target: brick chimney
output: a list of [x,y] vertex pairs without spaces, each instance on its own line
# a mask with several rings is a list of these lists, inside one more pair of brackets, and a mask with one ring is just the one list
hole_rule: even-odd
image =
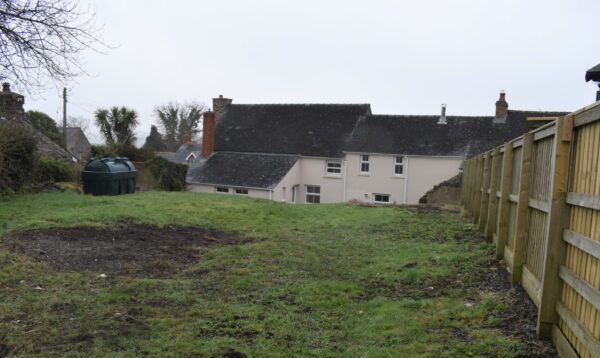
[[506,95],[504,90],[501,90],[500,94],[499,99],[495,104],[496,106],[494,123],[504,123],[506,122],[507,114],[508,104],[505,98]]
[[5,92],[10,92],[10,84],[8,82],[4,82],[3,84],[2,82],[2,91]]
[[203,158],[207,158],[213,153],[214,149],[214,141],[216,117],[215,113],[211,111],[208,111],[203,113],[203,123],[202,146],[202,152],[201,154]]
[[187,132],[183,135],[183,144],[189,145],[192,144],[192,139],[191,135]]
[[219,95],[219,97],[217,98],[213,98],[213,108],[214,114],[216,119],[219,119],[223,112],[226,106],[232,103],[232,99],[224,98],[223,95]]

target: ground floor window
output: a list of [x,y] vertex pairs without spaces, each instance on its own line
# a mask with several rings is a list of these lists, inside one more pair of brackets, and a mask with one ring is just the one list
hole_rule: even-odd
[[246,189],[235,189],[235,194],[242,195],[246,195],[248,194],[248,190]]
[[217,193],[229,193],[229,188],[225,187],[216,187],[215,189]]
[[376,203],[390,203],[390,194],[373,194],[373,202]]
[[320,203],[320,186],[310,185],[306,185],[306,203]]

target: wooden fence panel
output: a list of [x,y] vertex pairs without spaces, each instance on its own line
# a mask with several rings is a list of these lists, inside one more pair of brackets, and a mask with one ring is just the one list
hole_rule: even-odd
[[559,327],[569,343],[581,357],[600,357],[600,292],[600,250],[595,250],[594,244],[600,246],[600,211],[593,204],[594,198],[600,195],[600,176],[599,172],[600,150],[600,110],[596,110],[596,121],[589,120],[591,116],[586,112],[588,121],[574,129],[574,149],[572,158],[570,191],[579,195],[568,194],[567,203],[572,204],[569,229],[565,231],[564,238],[567,244],[565,265],[560,272],[564,282],[560,305],[561,309]]
[[538,335],[552,338],[561,357],[600,357],[600,101],[545,126],[492,150],[464,162],[463,204],[488,239],[492,238],[496,244],[496,257],[505,259],[513,282],[521,284],[538,307]]

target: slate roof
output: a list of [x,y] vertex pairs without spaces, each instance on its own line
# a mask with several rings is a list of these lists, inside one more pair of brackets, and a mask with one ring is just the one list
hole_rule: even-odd
[[365,104],[232,104],[227,106],[221,117],[217,121],[215,132],[215,152],[225,151],[286,154],[323,157],[341,157],[344,144],[350,135],[359,117],[371,114],[370,105]]
[[186,182],[193,184],[212,184],[237,187],[252,188],[273,189],[278,184],[297,161],[299,156],[289,155],[278,155],[224,152],[215,152],[205,161],[197,165],[193,165],[188,171]]
[[586,82],[591,80],[595,81],[600,82],[600,64],[597,65],[590,69],[586,72],[586,78],[585,76]]
[[85,135],[80,127],[66,127],[66,139],[67,147],[71,153],[75,155],[80,160],[88,156],[91,152],[91,145],[89,141]]
[[355,152],[410,155],[447,156],[462,156],[471,157],[519,136],[529,131],[527,117],[550,117],[568,114],[561,112],[534,112],[509,110],[506,123],[494,123],[494,116],[469,117],[461,116],[447,116],[447,125],[437,124],[440,116],[382,115],[372,115],[361,118],[345,148],[347,152]]
[[186,163],[188,157],[192,152],[199,158],[201,151],[201,144],[194,143],[190,144],[182,144],[177,150],[172,158],[173,159],[167,159],[175,162],[182,163]]
[[172,161],[174,160],[175,152],[155,152],[156,155],[170,161]]

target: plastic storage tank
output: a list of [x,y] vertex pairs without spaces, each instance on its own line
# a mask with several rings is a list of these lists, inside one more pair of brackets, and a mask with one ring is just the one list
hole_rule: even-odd
[[131,193],[135,193],[137,171],[131,162],[126,158],[106,158],[98,159],[92,158],[86,165],[82,172],[82,178],[84,194],[103,195],[117,195]]

